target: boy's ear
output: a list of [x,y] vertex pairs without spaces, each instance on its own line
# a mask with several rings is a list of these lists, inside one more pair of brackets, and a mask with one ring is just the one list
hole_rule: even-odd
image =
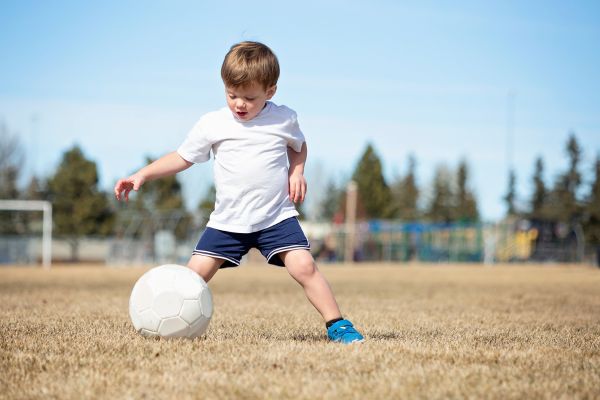
[[267,100],[270,100],[275,94],[277,89],[277,85],[274,85],[269,88],[268,88],[266,92],[267,96]]

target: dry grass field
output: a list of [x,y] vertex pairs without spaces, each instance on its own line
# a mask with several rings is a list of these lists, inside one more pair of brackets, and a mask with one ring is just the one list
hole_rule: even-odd
[[263,265],[220,271],[211,283],[216,310],[206,336],[193,340],[168,340],[146,339],[134,332],[128,317],[128,299],[131,288],[144,269],[114,269],[98,267],[57,267],[47,272],[37,268],[0,268],[0,399],[161,398],[286,399],[347,398],[379,399],[432,398],[600,398],[600,270],[588,267],[518,266],[411,266],[375,265],[354,267],[330,266],[321,268],[330,281],[344,312],[365,334],[367,341],[360,345],[344,346],[326,342],[324,325],[295,282],[284,271]]

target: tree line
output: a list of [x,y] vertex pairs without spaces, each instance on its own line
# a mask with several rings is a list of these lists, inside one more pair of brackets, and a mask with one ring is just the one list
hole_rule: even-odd
[[[75,145],[63,153],[58,167],[49,176],[42,178],[33,176],[23,189],[18,184],[24,163],[23,149],[16,135],[10,133],[5,124],[0,124],[0,199],[47,200],[53,204],[53,235],[67,239],[71,247],[72,260],[78,259],[78,247],[80,238],[87,236],[102,237],[127,234],[123,231],[131,226],[135,219],[142,221],[156,219],[156,213],[166,212],[170,215],[174,214],[174,210],[180,210],[174,226],[170,226],[179,238],[185,238],[192,221],[192,215],[185,210],[181,184],[174,176],[155,181],[147,182],[134,198],[126,205],[116,201],[112,192],[103,191],[99,186],[98,168],[95,162],[87,158],[79,146]],[[26,235],[41,231],[41,220],[30,212],[22,213],[0,212],[0,235]],[[136,229],[135,236],[150,235],[162,227],[139,223],[145,229]],[[152,159],[147,157],[146,164],[152,163]]]
[[564,152],[568,160],[567,168],[559,173],[551,184],[547,184],[544,176],[545,164],[542,157],[538,156],[534,162],[534,172],[530,180],[533,189],[528,198],[523,201],[519,201],[519,196],[516,190],[516,183],[517,177],[514,170],[509,171],[508,187],[504,199],[507,209],[507,215],[518,218],[526,218],[530,220],[565,224],[572,226],[577,225],[582,226],[587,242],[596,246],[600,246],[600,153],[597,153],[591,167],[591,180],[585,183],[582,163],[584,152],[574,132],[570,132],[564,148]]
[[[126,234],[123,230],[136,218],[140,221],[155,219],[162,212],[172,214],[177,209],[179,214],[170,227],[179,238],[185,238],[190,231],[205,223],[214,203],[215,188],[211,186],[196,208],[200,221],[185,209],[181,184],[175,175],[146,183],[127,206],[114,201],[112,192],[108,193],[100,189],[96,162],[89,160],[77,144],[64,152],[58,167],[46,177],[32,177],[24,187],[19,187],[20,174],[24,164],[24,155],[17,136],[10,133],[5,124],[0,124],[0,199],[50,200],[53,204],[54,234],[71,240],[73,255],[77,256],[78,239],[83,236],[101,236]],[[417,182],[417,160],[414,155],[408,156],[406,172],[388,182],[383,172],[383,164],[373,145],[368,143],[351,176],[358,188],[358,219],[394,219],[408,222],[423,221],[435,223],[474,223],[480,220],[477,197],[470,183],[470,170],[467,160],[461,159],[455,169],[439,164],[430,183],[421,188]],[[516,191],[516,174],[514,170],[509,172],[508,186],[504,199],[507,217],[582,224],[589,243],[600,244],[600,154],[595,157],[591,182],[584,182],[582,170],[583,151],[574,133],[570,133],[565,148],[569,167],[560,173],[550,186],[544,176],[544,160],[538,156],[534,163],[535,169],[531,180],[533,191],[523,199]],[[346,182],[337,183],[331,179],[326,186],[323,197],[317,206],[317,219],[340,222],[344,220]],[[1,212],[0,217],[0,234],[26,234],[40,229],[39,218],[32,218],[30,214]],[[150,235],[160,226],[154,226],[136,233]],[[148,157],[146,163],[153,162]]]
[[[395,219],[407,222],[452,223],[478,223],[480,218],[476,196],[469,183],[470,173],[468,163],[463,158],[453,170],[442,164],[436,168],[432,182],[424,188],[417,185],[415,180],[417,162],[414,156],[409,156],[407,169],[405,174],[387,182],[382,171],[382,161],[370,143],[362,155],[351,177],[358,185],[358,217],[363,220],[376,219]],[[513,221],[523,219],[552,226],[560,224],[575,229],[581,226],[587,243],[597,249],[600,258],[600,153],[597,153],[591,167],[591,174],[582,173],[583,168],[590,168],[583,165],[583,150],[574,133],[570,132],[563,148],[568,161],[567,168],[559,173],[549,185],[544,175],[544,159],[539,155],[534,162],[534,173],[530,178],[532,190],[523,196],[516,191],[517,175],[514,169],[509,171],[508,186],[503,199],[506,206],[505,218]],[[340,223],[344,221],[346,181],[340,184],[330,181],[325,191],[325,196],[319,207],[320,218]],[[583,176],[592,176],[586,182]]]
[[[408,157],[407,172],[388,183],[383,173],[382,161],[370,142],[358,162],[351,178],[357,185],[358,194],[357,215],[359,219],[397,219],[410,222],[424,220],[443,223],[460,222],[477,222],[480,217],[476,197],[469,183],[469,167],[466,160],[461,160],[455,171],[442,164],[437,167],[429,191],[429,196],[424,196],[425,190],[417,185],[416,173],[417,161],[413,154]],[[325,191],[326,195],[319,205],[319,219],[332,220],[343,220],[345,209],[345,182],[339,185],[330,180]],[[428,197],[427,201],[422,201],[421,197]]]

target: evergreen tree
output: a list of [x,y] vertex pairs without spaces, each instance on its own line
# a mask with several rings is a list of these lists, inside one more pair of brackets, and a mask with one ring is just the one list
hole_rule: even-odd
[[[48,193],[45,182],[41,181],[37,176],[33,176],[21,196],[26,200],[46,200],[48,197]],[[29,212],[21,214],[24,227],[26,233],[37,232],[41,232],[42,228],[42,211],[37,211],[35,212]]]
[[[159,215],[167,218],[178,218],[174,227],[175,236],[179,239],[186,239],[191,225],[191,217],[185,208],[181,185],[176,175],[173,175],[146,182],[142,186],[138,192],[134,204],[134,208],[141,212],[151,215]],[[155,225],[147,225],[146,235],[153,235],[157,229],[174,228],[168,225],[164,227]],[[154,160],[148,157],[146,157],[146,165],[151,164]],[[162,221],[166,224],[170,221]]]
[[443,222],[447,223],[454,220],[454,210],[452,185],[450,172],[446,166],[441,165],[436,168],[432,188],[432,195],[427,210],[427,217],[434,222]]
[[392,216],[399,218],[405,221],[416,221],[419,217],[418,202],[419,194],[419,190],[416,183],[416,160],[413,154],[408,157],[408,169],[406,175],[398,180],[392,187],[392,194],[394,206]]
[[98,190],[98,176],[95,162],[86,159],[81,150],[77,145],[63,154],[62,160],[55,174],[50,178],[49,183],[50,196],[53,201],[53,209],[54,231],[57,235],[62,235],[69,240],[71,247],[71,260],[78,260],[78,251],[79,239],[85,235],[105,235],[112,232],[113,222],[113,215],[106,194]]
[[455,214],[456,219],[461,222],[473,222],[478,220],[479,216],[477,205],[474,194],[468,187],[468,179],[469,177],[468,166],[465,160],[461,160],[457,172],[457,182],[455,206],[456,207]]
[[577,196],[577,191],[582,181],[581,174],[579,171],[579,167],[582,157],[582,149],[578,143],[574,132],[571,132],[566,146],[566,152],[569,158],[569,168],[566,174],[566,187],[575,203]]
[[[146,182],[142,186],[138,192],[135,203],[137,207],[150,210],[175,210],[184,208],[184,204],[181,185],[176,176],[173,175]],[[146,165],[151,164],[154,160],[150,158],[146,158]]]
[[342,197],[344,196],[344,192],[335,184],[334,180],[330,180],[327,184],[323,198],[319,205],[318,213],[317,214],[319,219],[328,221],[332,221],[335,215],[341,210],[342,204]]
[[214,184],[211,184],[204,196],[198,205],[198,210],[200,214],[200,225],[204,227],[207,223],[209,219],[210,215],[214,210],[215,203],[216,199],[216,188]]
[[580,218],[582,210],[577,195],[581,182],[581,174],[579,171],[579,166],[582,156],[582,151],[576,139],[575,134],[571,132],[565,148],[567,154],[569,159],[569,166],[567,171],[559,176],[550,195],[549,208],[549,215],[552,220],[568,223]]
[[534,219],[543,219],[545,216],[545,209],[547,192],[543,177],[544,169],[543,159],[539,156],[536,160],[533,178],[532,177],[534,189],[530,203],[530,216]]
[[594,179],[591,186],[590,192],[587,199],[586,206],[586,215],[584,229],[586,239],[589,244],[596,249],[597,264],[600,265],[600,154],[597,154],[594,166]]
[[516,174],[512,168],[509,172],[509,176],[507,192],[503,199],[504,199],[507,207],[507,216],[514,216],[517,212],[515,202],[516,204]]
[[47,186],[46,188],[47,183],[41,180],[37,177],[33,176],[24,191],[23,196],[25,200],[45,200],[48,196]]
[[357,184],[359,201],[362,205],[366,213],[366,217],[370,219],[385,218],[389,217],[391,210],[391,191],[384,179],[381,162],[379,157],[375,152],[371,144],[368,144],[354,172],[352,178]]

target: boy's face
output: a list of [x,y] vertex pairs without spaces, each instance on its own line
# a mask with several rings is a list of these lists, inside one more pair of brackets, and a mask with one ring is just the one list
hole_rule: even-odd
[[231,111],[236,118],[242,121],[248,121],[257,116],[264,107],[267,100],[270,100],[276,92],[276,85],[266,89],[260,84],[251,84],[240,87],[225,87],[226,95],[228,106]]

